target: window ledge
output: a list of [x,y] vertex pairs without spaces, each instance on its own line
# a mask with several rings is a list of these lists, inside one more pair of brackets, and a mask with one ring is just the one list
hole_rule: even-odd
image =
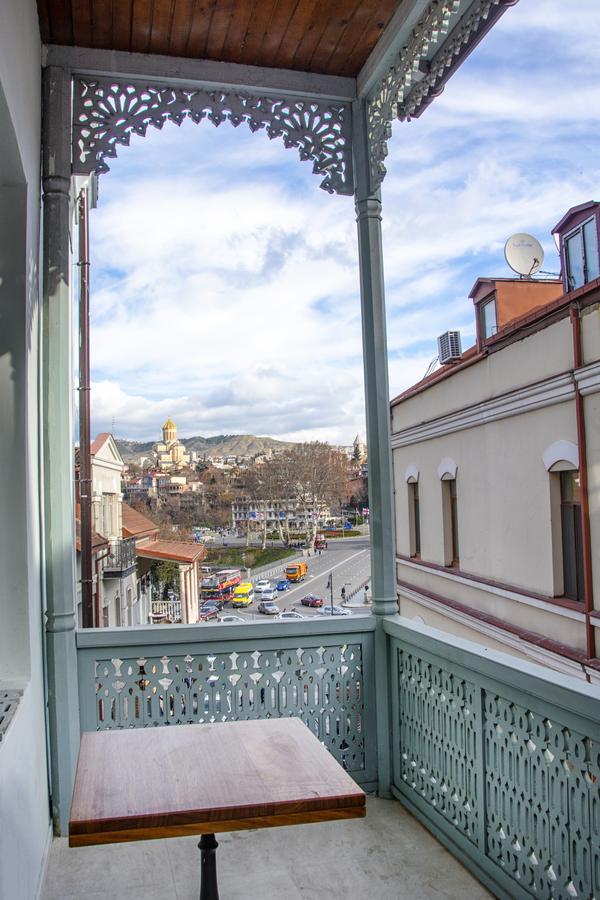
[[0,745],[5,737],[11,722],[14,717],[23,693],[21,689],[7,688],[3,688],[0,684]]

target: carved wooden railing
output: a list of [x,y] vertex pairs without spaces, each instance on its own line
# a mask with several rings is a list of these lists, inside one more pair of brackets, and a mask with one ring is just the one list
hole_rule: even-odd
[[551,898],[559,900],[600,897],[600,694],[596,688],[527,663],[488,651],[454,637],[440,638],[440,633],[399,619],[383,623],[388,634],[392,701],[392,747],[393,793],[499,896]]
[[357,781],[372,788],[376,783],[375,710],[373,678],[374,619],[360,616],[351,618],[237,625],[156,626],[131,629],[99,629],[77,633],[81,730],[155,726],[288,716],[301,718]]

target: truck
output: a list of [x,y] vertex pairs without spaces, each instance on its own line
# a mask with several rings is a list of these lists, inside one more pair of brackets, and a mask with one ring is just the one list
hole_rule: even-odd
[[288,565],[285,570],[285,574],[287,579],[292,582],[300,582],[306,577],[307,571],[307,565],[305,561],[299,561],[299,562]]
[[322,550],[327,548],[327,542],[323,533],[318,533],[316,536],[314,546],[316,550]]

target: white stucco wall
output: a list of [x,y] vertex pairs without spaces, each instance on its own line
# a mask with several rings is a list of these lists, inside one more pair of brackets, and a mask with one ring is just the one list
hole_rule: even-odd
[[[37,894],[50,832],[44,714],[42,638],[41,561],[39,516],[38,413],[39,293],[39,218],[40,198],[39,175],[41,106],[40,93],[40,46],[35,0],[2,0],[0,7],[0,193],[0,231],[10,236],[11,260],[0,252],[0,318],[2,334],[0,341],[0,469],[11,478],[1,482],[0,526],[3,580],[0,595],[4,641],[0,638],[0,681],[21,684],[25,694],[0,748],[0,897],[15,900],[32,900]],[[5,201],[9,184],[18,207],[17,216]]]

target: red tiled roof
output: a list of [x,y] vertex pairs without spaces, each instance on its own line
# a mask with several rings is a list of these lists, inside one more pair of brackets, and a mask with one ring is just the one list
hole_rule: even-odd
[[188,563],[192,563],[205,557],[206,553],[204,545],[198,544],[191,542],[159,540],[140,547],[136,547],[136,555],[143,558],[156,559],[165,559]]
[[124,537],[158,536],[159,527],[151,519],[133,508],[124,501],[122,504],[122,531]]
[[91,442],[90,449],[90,453],[93,457],[102,447],[111,436],[110,433],[104,432],[97,435],[95,439]]

